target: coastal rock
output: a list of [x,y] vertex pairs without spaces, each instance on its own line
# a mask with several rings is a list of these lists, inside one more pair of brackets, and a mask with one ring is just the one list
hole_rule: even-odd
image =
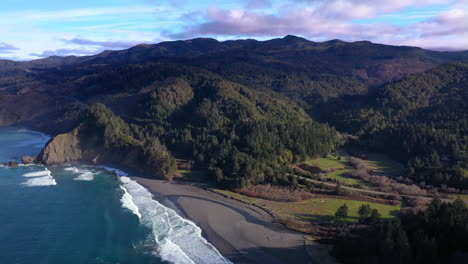
[[35,163],[36,158],[34,157],[28,156],[24,156],[22,159],[22,163],[26,165],[28,164],[32,164]]
[[36,158],[36,163],[46,165],[53,165],[78,162],[96,164],[120,164],[126,167],[135,169],[156,178],[168,179],[162,168],[155,163],[146,162],[141,158],[144,153],[140,145],[133,145],[123,148],[107,148],[104,144],[105,141],[101,132],[91,122],[85,122],[68,133],[60,134],[51,139]]
[[19,166],[19,165],[18,163],[13,161],[8,161],[10,162],[5,162],[1,163],[1,165],[11,167],[9,168],[14,168]]
[[79,129],[77,128],[72,131],[73,132],[58,135],[51,140],[45,147],[41,152],[37,158],[37,162],[46,165],[59,164],[69,162],[80,161],[82,158],[82,152],[79,144],[80,140],[79,141],[78,135]]

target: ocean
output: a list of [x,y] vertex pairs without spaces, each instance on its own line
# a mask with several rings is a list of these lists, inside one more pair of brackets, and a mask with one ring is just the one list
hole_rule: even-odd
[[[14,168],[0,167],[0,263],[8,264],[119,263],[139,263],[230,263],[208,242],[202,237],[200,228],[190,221],[180,216],[173,210],[163,205],[160,199],[155,199],[150,192],[133,180],[123,171],[102,166],[41,166],[33,165]],[[12,127],[0,128],[0,161],[19,161],[23,155],[36,156],[49,139],[48,135]]]

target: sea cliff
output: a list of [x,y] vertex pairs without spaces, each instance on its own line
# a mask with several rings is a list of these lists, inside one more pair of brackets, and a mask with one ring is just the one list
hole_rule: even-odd
[[79,162],[80,163],[103,164],[119,164],[139,171],[152,177],[163,179],[171,179],[173,175],[175,163],[169,155],[166,149],[157,142],[151,141],[144,141],[133,138],[125,122],[116,116],[108,109],[102,105],[91,106],[89,114],[79,125],[69,132],[57,135],[49,141],[34,161],[39,164],[50,165]]

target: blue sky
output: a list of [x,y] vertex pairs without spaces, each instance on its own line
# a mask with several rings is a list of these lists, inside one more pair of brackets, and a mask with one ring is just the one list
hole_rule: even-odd
[[440,50],[468,50],[468,0],[292,0],[288,1],[276,0],[201,1],[176,0],[86,0],[74,1],[52,0],[0,0],[0,58],[19,60],[36,59],[53,55],[88,55],[98,53],[107,49],[123,49],[142,43],[157,43],[162,41],[200,37],[212,37],[221,40],[243,38],[265,39],[294,34],[316,41],[321,41],[338,38],[346,41],[367,40],[386,44],[420,46],[426,48]]

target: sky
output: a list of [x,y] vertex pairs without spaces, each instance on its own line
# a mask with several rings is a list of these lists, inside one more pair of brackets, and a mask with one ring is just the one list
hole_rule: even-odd
[[116,50],[125,49],[136,45],[200,37],[209,37],[221,40],[253,38],[263,40],[291,35],[297,35],[313,41],[323,41],[333,39],[348,41],[368,40],[377,43],[416,46],[436,50],[468,50],[468,0],[265,0],[199,1],[179,0],[83,0],[76,1],[54,0],[0,0],[0,58],[15,60],[33,60],[55,55],[62,56],[75,55],[79,56],[96,54],[105,50]]

